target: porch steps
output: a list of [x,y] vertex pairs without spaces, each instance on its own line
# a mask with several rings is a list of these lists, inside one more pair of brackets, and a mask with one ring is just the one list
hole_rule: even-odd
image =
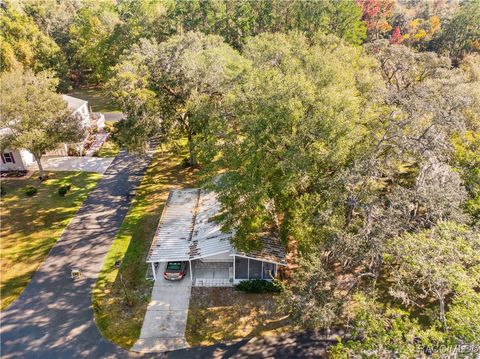
[[225,278],[221,278],[213,279],[215,278],[209,279],[205,279],[197,278],[195,281],[195,286],[200,287],[229,287],[233,286],[233,284],[230,280],[230,279]]

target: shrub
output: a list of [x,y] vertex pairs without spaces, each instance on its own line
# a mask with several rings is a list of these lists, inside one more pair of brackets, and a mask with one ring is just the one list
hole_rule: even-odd
[[37,188],[36,188],[32,186],[29,186],[25,187],[25,193],[27,196],[31,196],[35,195],[38,191]]
[[71,189],[71,185],[69,184],[67,185],[62,185],[58,190],[59,195],[63,197],[64,196],[65,196],[67,192]]
[[282,291],[282,286],[276,281],[270,281],[259,279],[252,279],[250,280],[246,280],[241,282],[235,286],[235,290],[242,291],[248,293],[278,293]]
[[4,185],[0,185],[0,195],[2,196],[6,194],[6,191],[4,187],[2,186]]
[[189,157],[184,157],[186,158],[183,158],[181,162],[181,166],[184,168],[186,168],[190,167],[190,162]]

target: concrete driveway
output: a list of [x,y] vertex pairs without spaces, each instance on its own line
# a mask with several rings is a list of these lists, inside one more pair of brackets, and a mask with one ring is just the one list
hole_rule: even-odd
[[162,352],[180,349],[188,347],[185,337],[185,330],[187,322],[189,304],[191,292],[191,284],[189,273],[180,281],[176,282],[165,280],[162,275],[166,264],[162,263],[157,270],[157,279],[152,291],[152,298],[146,313],[139,338],[131,350],[144,353],[149,353]]
[[[105,172],[112,162],[114,158],[79,157],[69,156],[64,157],[50,156],[44,156],[41,161],[45,171],[79,171],[103,173]],[[33,163],[30,169],[34,170],[38,169],[37,163]]]

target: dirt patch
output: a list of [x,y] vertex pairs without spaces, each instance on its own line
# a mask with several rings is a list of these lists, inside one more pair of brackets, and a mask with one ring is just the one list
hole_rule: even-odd
[[186,332],[187,342],[191,345],[207,345],[222,341],[259,336],[277,335],[293,330],[288,314],[278,309],[279,294],[249,294],[236,291],[232,288],[202,288],[194,287],[192,290]]

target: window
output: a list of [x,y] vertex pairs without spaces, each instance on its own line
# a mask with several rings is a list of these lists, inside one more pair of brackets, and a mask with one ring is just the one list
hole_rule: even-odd
[[235,259],[235,278],[238,279],[248,279],[248,259],[236,256]]
[[3,164],[4,163],[15,163],[15,158],[14,160],[13,153],[11,152],[4,152],[2,155]]
[[249,274],[250,274],[249,278],[252,279],[261,279],[262,277],[262,262],[260,261],[250,259],[249,270]]
[[272,277],[275,277],[275,264],[266,262],[264,262],[263,265],[263,279],[272,279]]
[[170,270],[180,270],[181,268],[181,262],[168,262],[167,264],[167,268],[165,269]]

